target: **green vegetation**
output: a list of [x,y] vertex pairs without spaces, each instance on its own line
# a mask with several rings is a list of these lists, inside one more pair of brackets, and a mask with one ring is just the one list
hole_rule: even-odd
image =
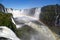
[[[60,5],[56,4],[57,5],[48,5],[41,8],[40,20],[50,28],[54,34],[60,35],[60,27],[56,26],[55,27],[55,23],[57,15],[60,15]],[[60,37],[60,36],[59,35],[59,37]]]
[[7,13],[0,12],[0,26],[6,26],[11,29],[15,32],[16,28],[17,27],[13,24],[11,19],[12,15],[13,14]]
[[19,38],[24,39],[25,37],[25,40],[28,40],[31,33],[33,34],[35,31],[35,30],[27,25],[26,25],[22,27],[18,29],[17,29],[16,33]]
[[41,21],[45,22],[44,23],[49,25],[50,26],[54,26],[55,24],[56,16],[60,14],[60,5],[56,4],[57,5],[48,5],[41,8],[41,16],[40,14]]
[[[26,40],[28,40],[29,38],[28,39],[26,38],[29,37],[29,34],[32,33],[30,32],[34,30],[30,27],[26,25],[21,28],[17,29],[16,27],[17,26],[13,24],[11,18],[13,15],[10,13],[8,13],[0,12],[0,26],[5,26],[9,28],[13,31],[15,32],[15,33],[18,37],[23,39],[24,38],[25,38],[27,39]],[[25,37],[24,37],[24,36],[25,36]]]
[[[0,26],[5,26],[9,28],[14,32],[15,32],[17,36],[19,36],[18,33],[19,33],[17,29],[16,30],[16,25],[13,24],[11,18],[13,15],[10,13],[8,13],[0,12]],[[21,34],[21,33],[20,32],[20,34]]]

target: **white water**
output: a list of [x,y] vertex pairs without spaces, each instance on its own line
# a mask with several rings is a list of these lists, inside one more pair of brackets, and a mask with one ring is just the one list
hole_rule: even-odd
[[[31,39],[30,40],[56,40],[54,36],[47,26],[45,26],[44,24],[42,24],[42,22],[40,22],[42,25],[38,25],[34,23],[32,21],[38,21],[39,20],[40,8],[35,8],[35,9],[33,8],[32,9],[24,9],[24,10],[11,10],[11,9],[9,9],[7,10],[8,13],[12,13],[13,15],[12,21],[16,25],[17,28],[23,27],[21,26],[28,25],[37,31],[38,31],[38,34],[35,35],[31,35]],[[21,24],[18,24],[15,21],[17,21],[18,23],[25,23],[21,25]],[[14,21],[14,20],[16,20]],[[14,19],[13,19],[14,18]]]
[[20,40],[11,29],[10,29],[5,26],[0,26],[0,37],[3,37],[8,38],[12,40]]
[[60,22],[59,15],[57,15],[56,18],[55,22],[55,26],[60,26]]
[[18,10],[12,9],[14,10],[8,9],[7,8],[6,13],[12,13],[14,18],[22,17],[23,16],[27,16],[27,17],[31,16],[31,17],[39,19],[40,9],[42,8],[30,8],[32,9],[28,9]]
[[[33,40],[33,39],[36,40],[38,39],[39,38],[41,39],[39,40],[43,39],[41,40],[56,40],[53,34],[47,26],[42,24],[43,25],[38,25],[35,23],[32,22],[25,24],[28,25],[37,31],[38,31],[38,35],[37,35],[35,36],[31,36],[34,37],[31,39]],[[36,36],[37,36],[37,38],[37,39],[34,38],[36,38]]]
[[17,27],[18,28],[24,25],[25,24],[21,25],[20,23],[27,23],[31,21],[38,20],[39,20],[40,9],[42,8],[33,8],[29,9],[18,10],[12,9],[14,10],[8,9],[7,8],[7,13],[12,13],[13,14],[13,18],[19,23],[16,25],[16,22],[15,24],[12,18],[12,21],[14,23]]

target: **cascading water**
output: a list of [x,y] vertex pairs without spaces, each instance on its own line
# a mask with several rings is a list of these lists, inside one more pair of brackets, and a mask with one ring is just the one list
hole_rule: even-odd
[[55,22],[55,26],[60,26],[60,15],[57,15]]
[[[7,40],[20,40],[12,30],[5,26],[0,26],[0,37],[1,37],[1,39],[0,40],[3,40],[3,38],[7,38]],[[2,37],[4,37],[2,38]],[[5,39],[4,39],[5,40]]]
[[41,8],[36,8],[34,16],[35,17],[39,20],[39,16],[41,11]]
[[[33,9],[29,9],[19,10],[15,10],[7,9],[8,14],[9,13],[12,13],[13,15],[13,17],[17,25],[16,25],[18,29],[20,25],[21,28],[22,24],[22,23],[27,23],[31,21],[38,20],[39,20],[40,9],[42,8],[31,8]],[[14,22],[14,24],[15,24],[15,23]],[[23,24],[23,25],[24,25],[25,24]]]
[[[38,32],[38,35],[34,36],[36,35],[32,36],[33,37],[32,40],[35,39],[33,40],[56,40],[54,36],[47,26],[43,25],[44,24],[40,25],[36,24],[36,23],[31,22],[26,24],[27,25],[28,25],[34,29]],[[36,38],[34,38],[34,37],[35,37]],[[43,37],[43,38],[42,39],[42,37]]]
[[10,9],[7,8],[6,13],[12,13],[14,18],[18,18],[21,17],[26,16],[30,17],[28,16],[33,17],[38,19],[39,17],[40,12],[41,10],[40,9],[42,8],[34,8],[28,9],[18,10],[12,9],[14,10]]
[[[35,30],[35,32],[29,33],[29,35],[25,33],[25,35],[23,35],[23,39],[22,40],[56,40],[53,34],[52,34],[52,32],[49,30],[49,28],[46,26],[43,23],[39,21],[39,15],[41,10],[40,10],[41,8],[24,9],[24,10],[7,10],[9,14],[9,12],[13,14],[13,18],[11,18],[12,19],[12,21],[16,26],[18,30],[19,28],[22,28],[24,25],[27,25],[29,26]],[[39,24],[36,23],[34,21],[36,21],[39,22]],[[26,35],[28,35],[28,37]],[[13,19],[14,18],[14,19]],[[32,30],[33,31],[33,30]],[[27,37],[27,38],[26,37]]]

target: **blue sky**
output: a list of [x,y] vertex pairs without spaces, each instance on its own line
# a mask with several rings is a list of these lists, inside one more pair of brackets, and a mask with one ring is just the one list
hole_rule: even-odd
[[0,0],[0,4],[1,2],[5,7],[9,8],[18,9],[23,9],[36,7],[40,7],[48,5],[59,4],[60,4],[60,0]]

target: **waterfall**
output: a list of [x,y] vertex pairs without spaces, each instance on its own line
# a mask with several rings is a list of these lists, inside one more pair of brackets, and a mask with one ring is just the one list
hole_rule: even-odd
[[0,26],[0,37],[8,38],[8,40],[10,39],[13,40],[20,40],[12,30],[5,26]]
[[9,8],[7,8],[6,11],[6,13],[12,13],[14,18],[16,18],[24,16],[28,16],[29,18],[29,16],[34,18],[39,19],[39,15],[41,10],[41,8],[35,8],[27,9],[19,10],[13,9],[13,10]]
[[20,28],[25,25],[17,25],[12,17],[11,18],[12,22],[16,25],[16,28]]
[[57,15],[56,18],[55,22],[55,26],[60,26],[60,15]]
[[[14,10],[12,11],[11,9],[10,12],[13,14],[13,18],[11,18],[12,19],[12,21],[16,25],[17,28],[21,28],[22,26],[27,25],[30,26],[32,28],[37,31],[37,34],[31,34],[31,37],[30,40],[56,40],[52,32],[50,31],[50,29],[40,21],[39,21],[39,16],[41,11],[41,8],[31,8],[32,9]],[[39,24],[34,23],[34,21],[38,21],[39,22]],[[9,11],[9,10],[8,11]],[[9,12],[8,12],[9,13]],[[14,19],[13,18],[14,18]]]
[[[29,26],[38,32],[36,33],[38,34],[31,34],[31,39],[29,40],[49,40],[47,39],[52,40],[56,40],[53,34],[46,25],[44,25],[41,21],[40,24],[42,25],[39,25],[31,21],[27,23],[24,24]],[[20,25],[19,25],[19,26],[23,27]],[[43,37],[43,38],[42,39],[42,37]]]
[[[28,25],[37,31],[38,31],[38,35],[35,35],[39,37],[32,36],[32,40],[38,40],[39,39],[42,40],[40,39],[45,40],[56,40],[53,34],[46,25],[42,25],[44,24],[40,25],[36,24],[36,23],[31,22],[26,24],[27,25]],[[35,39],[36,37],[37,39]],[[42,37],[43,37],[43,38],[42,39]]]
[[11,17],[12,22],[16,25],[16,24],[13,18]]
[[36,8],[34,16],[35,17],[39,20],[39,16],[41,12],[41,8]]
[[[20,10],[16,10],[12,9],[14,10],[8,9],[7,10],[8,13],[12,13],[13,15],[12,22],[17,26],[18,29],[20,25],[21,28],[22,25],[20,23],[25,23],[36,20],[39,20],[39,16],[41,8],[32,8],[30,9],[26,9]],[[19,24],[18,26],[18,23],[17,25],[15,21],[14,23],[14,20],[17,21]],[[13,21],[13,17],[14,19]],[[17,18],[17,19],[16,20],[16,18]],[[23,25],[24,25],[25,24],[23,24]]]

